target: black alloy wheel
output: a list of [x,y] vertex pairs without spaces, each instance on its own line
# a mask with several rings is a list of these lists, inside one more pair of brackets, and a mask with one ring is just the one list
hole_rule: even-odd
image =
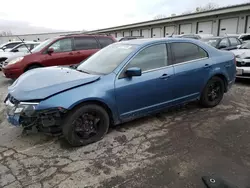
[[79,107],[71,111],[65,118],[65,120],[62,126],[63,132],[64,135],[67,141],[73,146],[80,146],[87,145],[94,142],[101,140],[107,132],[109,127],[110,119],[109,121],[109,116],[105,109],[102,107],[98,105],[94,104],[87,104]]
[[210,79],[206,85],[202,93],[200,100],[201,104],[205,107],[214,107],[218,105],[221,101],[223,97],[225,89],[225,85],[223,80],[219,77],[214,77]]

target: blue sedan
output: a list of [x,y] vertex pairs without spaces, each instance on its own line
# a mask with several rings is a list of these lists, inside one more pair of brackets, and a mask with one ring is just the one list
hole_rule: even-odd
[[102,139],[107,132],[110,125],[115,125],[157,112],[163,109],[191,101],[198,100],[205,107],[213,107],[219,104],[223,97],[235,81],[236,72],[235,57],[231,52],[218,50],[198,40],[170,38],[168,39],[141,39],[111,44],[93,55],[74,69],[70,68],[55,67],[35,69],[27,72],[18,78],[9,88],[9,93],[5,100],[9,122],[16,126],[21,126],[27,130],[35,127],[40,131],[48,133],[63,133],[68,142],[74,146],[86,145]]

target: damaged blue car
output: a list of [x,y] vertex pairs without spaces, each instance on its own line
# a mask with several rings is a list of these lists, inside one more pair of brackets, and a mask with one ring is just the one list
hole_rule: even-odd
[[234,55],[230,52],[218,50],[197,40],[187,39],[170,38],[168,39],[141,39],[111,44],[93,55],[74,69],[63,67],[40,68],[28,71],[17,79],[8,89],[8,95],[5,100],[8,121],[15,126],[21,126],[27,130],[35,127],[40,131],[48,133],[62,133],[69,143],[74,146],[86,145],[102,139],[111,125],[115,125],[157,112],[163,109],[191,101],[198,100],[205,107],[213,107],[219,104],[223,97],[235,81],[236,69]]

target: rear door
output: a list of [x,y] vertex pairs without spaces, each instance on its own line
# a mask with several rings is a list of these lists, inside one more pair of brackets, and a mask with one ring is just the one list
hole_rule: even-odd
[[186,42],[175,42],[170,44],[170,48],[172,53],[175,76],[174,75],[174,80],[176,84],[175,91],[174,91],[177,104],[184,101],[198,97],[203,88],[203,87],[206,82],[209,75],[209,70],[211,66],[210,60],[206,51],[195,44]]
[[77,64],[86,59],[96,52],[100,49],[100,46],[95,38],[96,37],[90,36],[85,36],[81,37],[75,37],[74,40],[74,63]]
[[67,65],[74,64],[75,62],[73,54],[73,47],[72,38],[70,37],[71,38],[66,38],[60,39],[56,41],[47,48],[47,49],[52,48],[54,49],[54,52],[50,54],[49,55],[46,50],[46,52],[44,52],[43,60],[40,62],[45,66],[50,66],[63,65]]

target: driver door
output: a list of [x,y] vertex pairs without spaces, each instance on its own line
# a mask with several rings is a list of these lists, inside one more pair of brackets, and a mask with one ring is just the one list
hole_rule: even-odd
[[[155,110],[171,105],[174,95],[173,91],[175,85],[173,80],[174,71],[173,66],[169,65],[168,60],[167,49],[166,44],[158,44],[147,47],[142,50],[130,61],[116,80],[115,83],[115,88],[116,100],[120,117],[124,121],[135,118],[136,117],[145,115]],[[126,76],[126,70],[132,67],[139,67],[142,71],[142,75],[137,77],[130,77]]]

